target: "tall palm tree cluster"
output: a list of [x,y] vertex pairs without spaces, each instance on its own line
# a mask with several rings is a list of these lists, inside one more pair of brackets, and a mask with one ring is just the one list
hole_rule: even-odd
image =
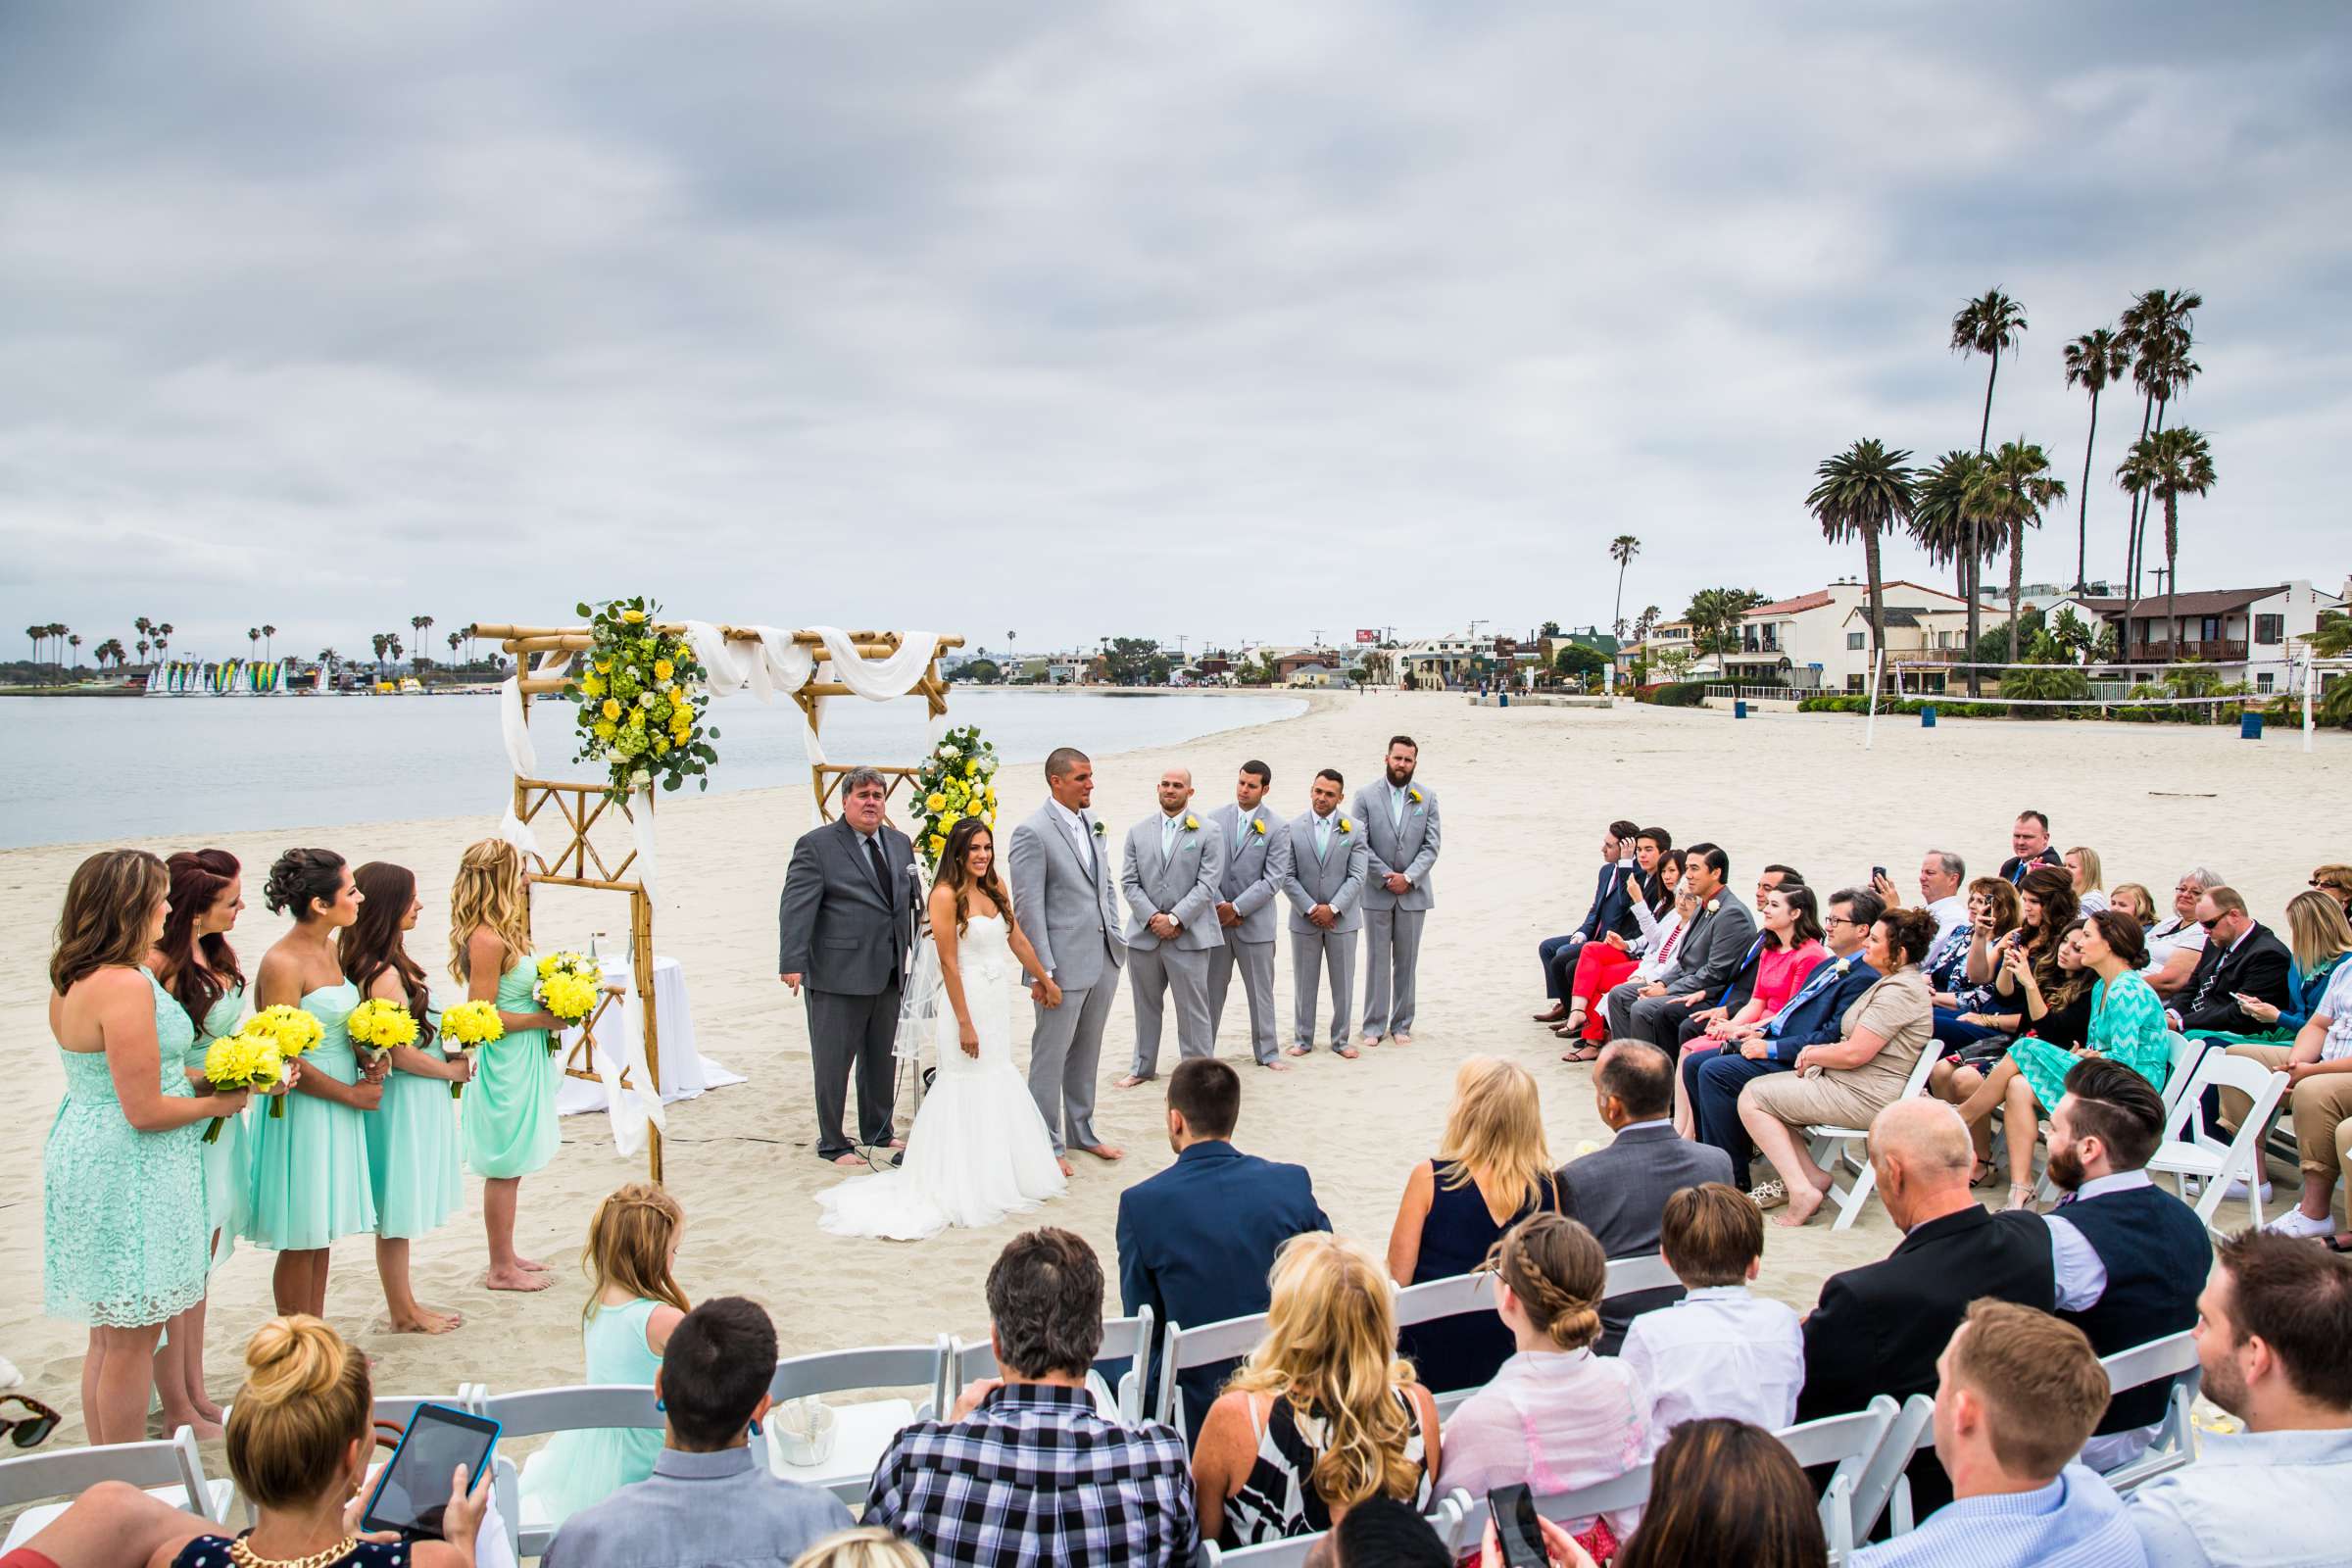
[[[2023,306],[1996,288],[1965,303],[1952,318],[1948,346],[1960,355],[1984,354],[1988,363],[1978,448],[1948,450],[1931,463],[1909,467],[1912,453],[1869,437],[1818,465],[1806,505],[1831,543],[1861,541],[1866,567],[1874,668],[1885,644],[1881,553],[1883,536],[1899,525],[1939,564],[1954,567],[1957,593],[1967,605],[1970,657],[1980,641],[1981,568],[2008,552],[2008,662],[2018,662],[2024,535],[2068,495],[2042,445],[2021,438],[1990,447],[1990,416],[2001,359],[2014,352],[2029,326]],[[2064,384],[2088,392],[2090,412],[2078,508],[2077,593],[2087,583],[2087,507],[2100,395],[2128,373],[2144,398],[2142,430],[2114,474],[2130,501],[2124,579],[2129,600],[2138,600],[2149,514],[2158,502],[2164,507],[2166,627],[2173,625],[2180,496],[2206,494],[2216,481],[2208,439],[2186,426],[2164,427],[2168,405],[2200,371],[2191,357],[2193,314],[2204,302],[2194,290],[2149,290],[2137,295],[2116,324],[2082,334],[2064,347]],[[1980,676],[1972,664],[1968,688],[1977,694]]]

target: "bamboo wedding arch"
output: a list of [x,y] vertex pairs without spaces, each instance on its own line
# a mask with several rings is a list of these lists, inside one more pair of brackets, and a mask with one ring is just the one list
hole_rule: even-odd
[[[518,745],[511,722],[508,745],[514,766],[507,834],[523,849],[535,884],[624,894],[629,901],[631,967],[643,1045],[644,1086],[632,1083],[626,1052],[609,1053],[618,1079],[607,1087],[650,1101],[657,1113],[646,1129],[650,1179],[662,1181],[659,1035],[654,985],[652,791],[614,801],[605,782],[540,778],[525,727]],[[893,795],[916,775],[914,767],[833,762],[825,757],[818,739],[824,702],[829,698],[921,696],[935,736],[948,710],[947,689],[938,666],[940,657],[963,645],[960,636],[818,628],[782,632],[770,627],[664,621],[655,629],[689,640],[712,676],[713,697],[750,688],[764,698],[781,689],[800,707],[806,722],[814,826],[830,820],[841,782],[858,765],[874,765]],[[592,648],[591,628],[475,623],[466,635],[495,641],[515,661],[511,712],[526,727],[530,699],[564,692],[569,661]],[[564,1077],[605,1084],[596,1056],[596,1027],[621,999],[604,992],[563,1063]],[[899,692],[878,691],[850,661],[894,664],[927,643],[919,672]],[[611,810],[629,824],[634,844],[612,859],[591,835]],[[552,852],[539,847],[532,823],[552,813],[564,839]]]

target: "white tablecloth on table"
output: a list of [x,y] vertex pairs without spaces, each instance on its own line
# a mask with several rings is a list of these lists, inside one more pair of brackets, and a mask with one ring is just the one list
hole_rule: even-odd
[[[662,1104],[699,1096],[707,1090],[746,1082],[745,1078],[698,1053],[683,967],[675,958],[657,956],[653,965]],[[641,1018],[633,996],[609,1009],[597,1045],[595,1068],[606,1080],[603,1084],[564,1076],[559,1084],[558,1112],[567,1115],[613,1108],[618,1069],[627,1066],[635,1083],[643,1061]],[[632,965],[625,956],[604,956],[601,962],[609,979],[633,981]],[[564,1033],[561,1055],[567,1062],[581,1032],[576,1028]]]

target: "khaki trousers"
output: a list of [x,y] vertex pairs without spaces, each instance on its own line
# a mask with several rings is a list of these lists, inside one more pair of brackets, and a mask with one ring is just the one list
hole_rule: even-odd
[[[2352,1072],[2335,1072],[2309,1077],[2292,1088],[2285,1102],[2294,1126],[2301,1171],[2311,1175],[2341,1175],[2352,1193]],[[2243,1044],[2230,1047],[2228,1054],[2261,1063],[2272,1070],[2283,1070],[2292,1049],[2287,1045]],[[2224,1086],[2220,1091],[2222,1123],[2234,1134],[2252,1105],[2249,1096]]]

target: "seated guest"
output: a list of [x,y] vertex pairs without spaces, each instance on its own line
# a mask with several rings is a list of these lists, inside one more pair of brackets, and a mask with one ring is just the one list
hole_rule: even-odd
[[[1965,1126],[1951,1106],[1931,1099],[1914,1097],[1888,1105],[1870,1126],[1869,1152],[1882,1200],[1904,1239],[1886,1259],[1834,1275],[1824,1283],[1816,1308],[1804,1319],[1806,1366],[1796,1413],[1799,1422],[1861,1409],[1881,1392],[1899,1402],[1936,1387],[1936,1357],[1976,1298],[1989,1297],[2047,1311],[2055,1305],[2055,1272],[2048,1229],[2040,1217],[2025,1212],[1989,1213],[1975,1201],[1970,1186],[1971,1150]],[[1908,1469],[1916,1505],[1924,1512],[1949,1499],[1948,1483],[1933,1458],[1922,1454]]]
[[[1166,1116],[1168,1136],[1177,1163],[1120,1194],[1116,1230],[1123,1309],[1130,1316],[1149,1306],[1156,1323],[1196,1327],[1264,1311],[1269,1303],[1267,1278],[1282,1245],[1298,1233],[1331,1229],[1304,1167],[1244,1154],[1230,1141],[1238,1119],[1243,1086],[1235,1068],[1211,1056],[1179,1062],[1168,1082]],[[1190,1369],[1179,1379],[1183,1426],[1192,1440],[1231,1366],[1227,1362]],[[1148,1408],[1156,1383],[1156,1370],[1145,1379]]]
[[2348,918],[2352,918],[2352,864],[2330,863],[2316,867],[2309,878],[2309,888],[2322,892],[2335,901]]
[[[1458,1276],[1481,1266],[1504,1232],[1538,1209],[1558,1211],[1557,1187],[1544,1130],[1539,1093],[1534,1079],[1519,1065],[1494,1057],[1467,1057],[1456,1070],[1453,1102],[1437,1156],[1413,1167],[1387,1249],[1388,1269],[1399,1287]],[[1421,1383],[1442,1393],[1477,1387],[1489,1381],[1512,1350],[1511,1335],[1490,1315],[1480,1311],[1414,1325],[1405,1331],[1399,1352],[1417,1367]]]
[[791,1564],[791,1568],[928,1568],[922,1554],[885,1530],[860,1526],[829,1536],[810,1546]]
[[2196,920],[2206,934],[2206,943],[2187,985],[2172,998],[2171,1024],[2184,1033],[2194,1030],[2226,1030],[2244,1015],[2235,999],[2245,995],[2281,1008],[2290,1002],[2290,954],[2275,934],[2252,918],[2240,894],[2225,885],[2207,889],[2197,902]]
[[[1921,967],[1932,971],[1944,962],[1951,950],[1966,948],[1969,908],[1964,893],[1967,880],[1963,858],[1948,852],[1931,850],[1926,854],[1918,875],[1921,906],[1936,922],[1936,938]],[[1904,906],[1891,878],[1875,874],[1869,887],[1886,908]]]
[[1678,897],[1686,860],[1681,851],[1666,850],[1657,857],[1649,894],[1633,905],[1637,914],[1648,916],[1642,934],[1630,941],[1613,932],[1600,941],[1582,945],[1577,954],[1568,1019],[1553,1025],[1553,1033],[1560,1038],[1582,1038],[1587,1044],[1562,1056],[1566,1060],[1592,1060],[1605,1035],[1605,1009],[1592,1004],[1614,986],[1631,978],[1652,979],[1669,965],[1679,932],[1688,917]]
[[919,1547],[938,1568],[1037,1568],[1073,1563],[1115,1562],[1153,1568],[1190,1568],[1200,1542],[1189,1458],[1180,1433],[1156,1421],[1128,1429],[1099,1415],[1085,1382],[1101,1345],[1104,1290],[1099,1260],[1084,1239],[1048,1226],[1016,1236],[1000,1254],[986,1279],[992,1346],[1003,1376],[967,1385],[948,1420],[915,1421],[893,1438],[876,1469],[861,1522],[890,1530]]
[[2289,957],[2288,1003],[2281,1006],[2248,995],[2235,999],[2241,1015],[2231,1030],[2186,1030],[2190,1037],[2218,1046],[2290,1043],[2316,1010],[2344,956],[2352,950],[2352,922],[2348,922],[2341,906],[2326,893],[2310,889],[2288,901]]
[[2022,884],[2025,876],[2037,864],[2063,868],[2061,857],[2051,845],[2048,817],[2038,810],[2030,808],[2020,814],[2012,827],[2012,855],[2002,862],[1998,875],[2013,885]]
[[[1496,1245],[1494,1290],[1496,1315],[1511,1329],[1518,1348],[1488,1386],[1464,1400],[1445,1423],[1445,1459],[1439,1490],[1463,1489],[1480,1497],[1499,1486],[1525,1484],[1542,1495],[1570,1491],[1615,1478],[1642,1464],[1650,1452],[1642,1388],[1626,1362],[1594,1353],[1608,1270],[1601,1247],[1583,1225],[1557,1215],[1539,1214],[1517,1226]],[[1625,1510],[1569,1524],[1595,1557],[1606,1559],[1639,1517],[1638,1510]]]
[[1793,885],[1802,885],[1804,881],[1802,874],[1794,868],[1784,864],[1775,863],[1766,865],[1761,872],[1753,894],[1752,906],[1759,919],[1763,911],[1767,896],[1777,888]]
[[[2144,1168],[2161,1141],[2165,1111],[2162,1098],[2137,1071],[2117,1061],[2089,1055],[2077,1062],[2064,1078],[2064,1094],[2051,1112],[2048,1175],[2069,1198],[2045,1221],[2051,1234],[2057,1313],[2084,1331],[2098,1355],[2109,1355],[2189,1329],[2196,1320],[2196,1299],[2210,1265],[2211,1244],[2205,1227],[2187,1203],[2153,1184]],[[2093,1470],[2110,1471],[2140,1456],[2165,1415],[2171,1384],[2162,1381],[2116,1394],[2082,1458]]]
[[2352,1478],[2352,1263],[2302,1241],[2250,1231],[2221,1242],[2198,1307],[2197,1343],[2204,1396],[2244,1423],[2243,1433],[2199,1432],[2197,1461],[2145,1482],[2130,1494],[2125,1504],[2153,1568],[2218,1568],[2237,1564],[2320,1564],[2345,1561],[2345,1499]]
[[2143,884],[2127,882],[2119,884],[2109,892],[2109,906],[2136,919],[2144,931],[2153,926],[2157,918],[2157,905],[2154,897]]
[[1915,962],[1933,939],[1933,920],[1918,910],[1896,910],[1879,917],[1863,956],[1880,977],[1846,1009],[1838,1042],[1806,1046],[1795,1054],[1792,1072],[1759,1078],[1740,1091],[1738,1109],[1740,1124],[1786,1184],[1787,1207],[1775,1223],[1800,1227],[1818,1210],[1831,1191],[1833,1177],[1800,1152],[1796,1140],[1803,1127],[1822,1124],[1865,1128],[1882,1108],[1905,1094],[1912,1069],[1932,1041],[1932,1002]]
[[624,1486],[608,1498],[572,1513],[561,1526],[542,1559],[543,1568],[716,1568],[726,1564],[789,1565],[813,1543],[853,1523],[846,1507],[826,1491],[777,1477],[751,1445],[771,1403],[767,1389],[777,1357],[776,1334],[764,1309],[744,1298],[709,1299],[683,1315],[668,1337],[654,1384],[665,1416],[663,1444],[649,1479]]
[[2010,955],[2024,957],[2046,992],[2059,985],[2058,949],[2076,920],[2075,897],[2068,876],[2058,868],[2036,866],[2029,870],[2018,889],[2021,918],[2018,928],[1991,944],[1986,955],[1993,968],[1990,1001],[1977,1018],[1981,1032],[1975,1044],[1983,1045],[1993,1037],[2013,1037],[2027,1032],[2032,1023]]
[[[2097,977],[2086,968],[2082,955],[2082,936],[2088,923],[2078,921],[2061,940],[2057,955],[2058,985],[2046,994],[2035,971],[2015,947],[2003,950],[2003,971],[2015,981],[2024,1003],[2026,1036],[2072,1054],[2085,1044],[2094,1005]],[[1938,1061],[1931,1072],[1929,1092],[1956,1105],[1966,1105],[1977,1093],[1998,1057],[1984,1058],[1978,1047]],[[1992,1129],[1989,1117],[1971,1123],[1979,1158],[1975,1183],[1982,1186],[1990,1172]],[[2001,1055],[2009,1047],[1995,1040]]]
[[[1677,1077],[1690,1120],[1690,1136],[1725,1151],[1732,1157],[1733,1185],[1748,1191],[1754,1149],[1737,1111],[1740,1093],[1749,1082],[1768,1073],[1792,1071],[1796,1056],[1809,1046],[1838,1041],[1844,1013],[1881,977],[1861,956],[1881,911],[1874,894],[1851,888],[1832,896],[1824,927],[1829,956],[1776,1017],[1755,1031],[1742,1026],[1720,1052],[1685,1060]],[[1756,1190],[1757,1200],[1769,1206],[1785,1200],[1786,1190],[1777,1179]]]
[[1192,1466],[1200,1518],[1218,1520],[1218,1544],[1226,1548],[1325,1531],[1367,1498],[1388,1495],[1427,1512],[1442,1459],[1436,1399],[1396,1353],[1392,1294],[1368,1249],[1319,1232],[1294,1238],[1275,1266],[1266,1333],[1209,1411]]
[[1695,1010],[1678,1027],[1678,1044],[1685,1055],[1718,1048],[1741,1025],[1768,1023],[1827,954],[1821,940],[1823,930],[1814,892],[1800,882],[1789,882],[1762,894],[1761,936],[1715,1005]]
[[[2333,1236],[2332,1194],[2340,1172],[2352,1192],[2352,962],[2338,963],[2328,988],[2290,1048],[2274,1045],[2238,1045],[2230,1053],[2289,1073],[2291,1081],[2284,1102],[2294,1125],[2302,1182],[2301,1204],[2265,1227],[2292,1238],[2328,1238],[2328,1246],[2337,1251],[2352,1250],[2352,1231]],[[2247,1095],[2226,1087],[2220,1091],[2221,1120],[2231,1137],[2252,1108]]]
[[1645,1396],[1652,1451],[1674,1427],[1688,1420],[1719,1416],[1748,1420],[1776,1433],[1792,1424],[1804,1368],[1802,1327],[1794,1310],[1747,1289],[1760,1270],[1764,1234],[1761,1212],[1747,1197],[1729,1185],[1712,1183],[1682,1189],[1666,1201],[1661,1223],[1659,1251],[1690,1293],[1683,1301],[1634,1320],[1620,1354]]
[[1935,1037],[1946,1055],[2002,1036],[1995,1027],[1992,984],[1998,965],[1998,944],[2022,924],[2022,908],[2016,888],[1999,878],[1979,878],[1969,886],[1967,940],[1962,944],[1945,943],[1934,949],[1943,956],[1933,972],[1922,964],[1934,990]]
[[2207,888],[2226,885],[2218,873],[2198,866],[2182,874],[2174,891],[2171,913],[2146,929],[2150,984],[2169,1004],[2186,988],[2206,946],[2207,932],[2198,922],[2197,906]]
[[[1558,1022],[1570,1016],[1565,978],[1572,973],[1577,950],[1590,942],[1596,942],[1629,920],[1636,867],[1638,824],[1621,818],[1608,825],[1601,843],[1602,865],[1597,877],[1593,899],[1583,921],[1570,933],[1544,939],[1539,945],[1539,956],[1552,1007],[1534,1015],[1538,1022]],[[1568,963],[1560,962],[1564,953]]]
[[1788,1449],[1772,1434],[1753,1424],[1725,1418],[1701,1418],[1675,1427],[1656,1455],[1642,1523],[1614,1559],[1612,1568],[1825,1568],[1829,1552],[1814,1489]]
[[1747,906],[1726,895],[1730,864],[1726,852],[1711,844],[1692,845],[1686,854],[1685,883],[1699,899],[1699,910],[1687,925],[1675,961],[1655,982],[1638,988],[1622,982],[1607,994],[1608,1025],[1611,1038],[1641,1038],[1671,1052],[1680,1020],[1720,993],[1744,959],[1754,938],[1754,920]]
[[[2145,956],[2140,933],[2132,919],[2109,908],[2087,921],[2076,941],[2086,969],[2097,977],[2084,1051],[2132,1069],[2160,1090],[2168,1077],[2171,1049],[2161,1004],[2138,970]],[[2030,1207],[2033,1198],[2032,1161],[2039,1117],[2056,1104],[2077,1055],[2049,1042],[2029,1038],[2017,1040],[1959,1109],[1972,1128],[1984,1126],[1996,1106],[2003,1107],[2007,1136],[2011,1208]]]
[[1982,1298],[1973,1304],[1940,1358],[1933,1431],[1936,1456],[1951,1481],[1955,1498],[1904,1535],[1856,1552],[1855,1568],[1929,1568],[1959,1561],[1976,1568],[2140,1568],[2145,1559],[2120,1498],[2096,1473],[2074,1460],[2108,1400],[2110,1380],[2085,1336],[2074,1326],[2027,1307]]
[[1317,1544],[1307,1558],[1307,1568],[1452,1568],[1453,1557],[1427,1518],[1407,1504],[1381,1495],[1358,1502]]
[[2108,906],[2111,901],[2103,888],[2103,867],[2096,852],[2086,847],[2078,846],[2066,852],[2064,866],[2070,874],[2080,912],[2086,915]]
[[[1558,1173],[1559,1211],[1589,1228],[1608,1258],[1646,1256],[1657,1250],[1662,1210],[1673,1194],[1700,1182],[1729,1182],[1732,1162],[1724,1151],[1678,1137],[1669,1119],[1674,1075],[1666,1055],[1655,1048],[1640,1042],[1613,1042],[1603,1053],[1592,1078],[1598,1113],[1615,1135],[1610,1144],[1572,1161]],[[1682,1292],[1664,1288],[1635,1293],[1604,1304],[1600,1354],[1616,1355],[1635,1315],[1673,1303]]]

